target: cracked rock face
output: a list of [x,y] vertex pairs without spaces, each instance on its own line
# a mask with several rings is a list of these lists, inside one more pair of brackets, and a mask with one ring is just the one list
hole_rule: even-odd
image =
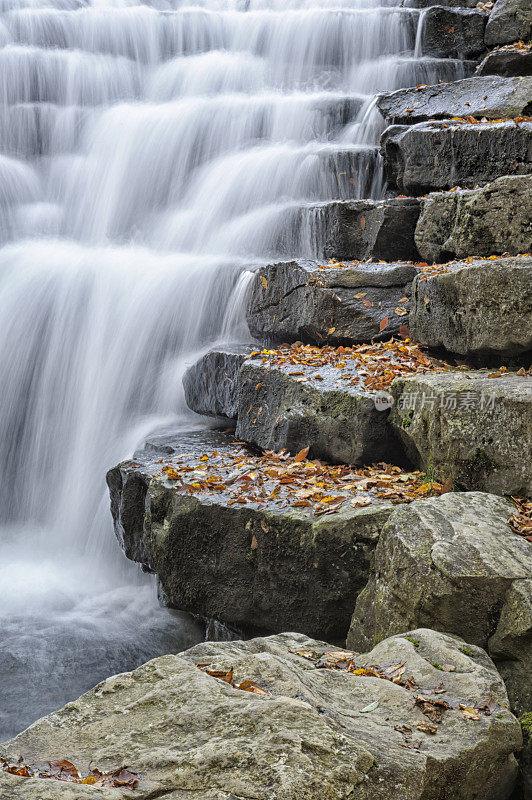
[[[385,131],[381,138],[386,176],[389,182],[405,192],[419,194],[435,190],[451,189],[458,185],[465,188],[473,188],[506,175],[525,175],[532,172],[532,122],[524,122],[517,125],[513,122],[466,124],[436,121],[419,123],[411,126],[392,126]],[[513,246],[510,239],[507,246]]]
[[[429,261],[445,261],[455,257],[460,258],[470,255],[483,256],[505,253],[509,254],[528,253],[532,248],[532,221],[529,213],[532,202],[532,175],[500,177],[480,189],[432,194],[422,201],[422,211],[416,228],[415,239],[421,255]],[[530,136],[532,148],[532,125]]]
[[398,90],[391,93],[381,94],[377,100],[377,105],[382,114],[392,123],[407,124],[428,120],[470,116],[491,119],[510,118],[527,114],[532,103],[532,78],[527,77],[476,76],[446,84]]
[[467,490],[481,490],[503,495],[528,496],[532,491],[532,475],[530,471],[532,460],[532,378],[506,373],[490,379],[487,371],[453,373],[443,372],[396,379],[392,385],[392,393],[395,399],[390,419],[413,461],[444,479],[451,476],[456,487]]
[[472,264],[459,265],[446,274],[431,276],[424,280],[415,280],[409,319],[409,327],[413,339],[432,348],[443,347],[450,352],[471,357],[478,357],[499,355],[503,358],[523,354],[532,350],[532,257],[479,261]]
[[348,646],[357,649],[412,626],[426,626],[460,636],[468,642],[484,647],[496,662],[505,680],[511,703],[516,713],[529,710],[532,701],[532,544],[514,533],[506,521],[516,508],[506,499],[478,492],[461,494],[450,493],[436,499],[417,501],[394,512],[384,527],[375,553],[374,568],[368,584],[358,598],[348,639]]
[[[183,653],[155,659],[137,670],[107,679],[78,700],[38,722],[3,747],[10,754],[44,762],[65,754],[83,770],[90,763],[104,769],[125,762],[143,777],[135,791],[116,789],[104,790],[0,774],[0,794],[14,800],[64,800],[148,798],[223,800],[252,797],[258,800],[454,800],[476,800],[481,789],[483,800],[508,800],[517,774],[513,752],[521,746],[521,730],[510,711],[503,683],[483,651],[472,646],[466,656],[461,640],[427,630],[414,630],[405,637],[391,637],[357,660],[361,667],[402,662],[405,666],[404,679],[412,678],[426,695],[440,684],[441,693],[435,696],[452,704],[481,705],[490,696],[496,703],[493,713],[468,721],[457,706],[443,712],[434,735],[419,730],[431,722],[414,701],[412,690],[383,679],[312,667],[312,662],[292,651],[307,647],[322,653],[334,647],[291,633],[251,641],[202,644]],[[233,666],[235,681],[253,680],[271,694],[262,696],[240,690],[199,670],[195,664],[209,662],[212,669],[227,670]],[[454,665],[454,672],[440,672],[434,663]]]
[[[405,296],[410,298],[412,281],[418,271],[414,266],[406,264],[369,264],[360,266],[319,269],[316,263],[291,261],[262,267],[255,275],[247,304],[246,317],[251,333],[259,339],[281,343],[301,340],[320,345],[340,343],[348,344],[368,342],[398,334],[401,318],[395,314],[395,308],[402,305],[401,301]],[[380,321],[387,316],[389,320],[387,328],[380,333]],[[361,293],[368,303],[369,308],[361,302]]]

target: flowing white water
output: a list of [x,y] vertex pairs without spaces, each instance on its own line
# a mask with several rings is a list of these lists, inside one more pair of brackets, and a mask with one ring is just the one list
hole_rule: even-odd
[[189,425],[181,397],[180,376],[190,354],[221,336],[243,336],[241,308],[249,278],[248,266],[271,256],[312,255],[319,251],[319,216],[304,216],[308,203],[384,194],[376,145],[383,124],[371,101],[376,91],[453,77],[460,65],[414,57],[418,12],[371,0],[204,0],[193,5],[162,0],[149,6],[126,0],[2,0],[0,7],[0,533],[0,740],[111,672],[132,667],[155,654],[187,646],[203,634],[191,618],[158,608],[151,583],[140,580],[114,543],[104,480],[106,470],[128,454],[156,425]]

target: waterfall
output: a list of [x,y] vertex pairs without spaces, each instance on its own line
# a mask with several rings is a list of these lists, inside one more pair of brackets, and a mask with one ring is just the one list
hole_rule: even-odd
[[383,124],[372,101],[376,91],[452,77],[459,66],[414,54],[419,11],[367,0],[157,0],[150,5],[125,0],[1,0],[0,19],[0,513],[0,741],[112,672],[132,667],[154,655],[188,646],[203,634],[190,617],[157,607],[154,586],[126,563],[113,539],[104,478],[107,469],[129,454],[155,427],[199,424],[183,407],[180,376],[192,353],[223,336],[243,335],[241,307],[252,267],[262,259],[315,254],[318,237],[311,220],[301,220],[309,203],[384,195],[377,143]]

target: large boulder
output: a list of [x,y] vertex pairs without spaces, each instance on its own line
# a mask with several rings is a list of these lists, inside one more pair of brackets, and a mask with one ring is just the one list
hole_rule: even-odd
[[507,254],[529,253],[532,249],[532,220],[530,214],[532,203],[532,175],[500,177],[480,189],[431,194],[422,201],[422,211],[416,228],[415,239],[422,257],[430,261],[441,261],[473,255],[480,256]]
[[[473,646],[467,655],[464,642],[429,630],[414,630],[405,637],[391,637],[363,656],[344,655],[360,674],[333,667],[343,655],[322,642],[290,633],[242,642],[205,643],[183,653],[157,658],[132,672],[111,677],[74,702],[44,718],[3,747],[9,757],[44,762],[65,756],[86,773],[90,765],[107,771],[126,762],[141,778],[136,789],[107,789],[15,776],[0,771],[0,794],[8,800],[64,800],[150,798],[221,800],[246,797],[261,800],[402,800],[508,800],[515,782],[517,769],[514,754],[523,742],[518,721],[511,715],[503,683],[484,652]],[[453,672],[441,672],[433,665],[452,664]],[[248,691],[236,688],[246,681],[254,682]],[[330,664],[332,668],[316,668],[316,663]],[[217,671],[226,681],[208,673]]]
[[[292,261],[263,266],[255,274],[247,300],[246,317],[250,332],[260,340],[279,342],[309,341],[320,345],[330,343],[358,343],[398,334],[401,320],[394,312],[410,294],[412,281],[418,271],[413,265],[396,263],[324,264]],[[388,318],[389,323],[381,332],[380,325],[383,318]],[[366,305],[360,302],[362,294],[367,300]]]
[[[356,595],[368,579],[370,561],[381,529],[393,507],[375,494],[379,489],[358,491],[354,483],[337,483],[323,469],[274,457],[255,457],[222,434],[204,432],[152,440],[145,449],[107,473],[115,531],[126,556],[157,573],[166,600],[175,607],[247,629],[277,631],[289,628],[337,640],[345,638]],[[316,487],[316,480],[329,489]],[[355,483],[364,478],[354,475]]]
[[469,643],[484,647],[496,661],[505,679],[512,706],[518,714],[532,706],[532,544],[512,531],[507,521],[516,508],[508,500],[484,493],[448,493],[441,497],[416,502],[395,511],[383,529],[375,555],[374,570],[364,591],[359,595],[348,638],[348,647],[362,649],[408,627],[427,626],[463,637]]
[[385,131],[381,138],[386,174],[389,183],[408,193],[423,194],[428,191],[453,188],[458,185],[468,189],[505,175],[519,175],[532,173],[532,122],[464,123],[450,120],[420,123],[410,126],[392,126]]
[[432,348],[443,347],[450,352],[477,359],[491,356],[512,357],[532,350],[532,256],[528,257],[478,261],[469,264],[457,262],[447,273],[425,276],[415,281],[410,309],[409,326],[411,335],[415,340]]
[[488,46],[509,44],[521,40],[526,42],[532,40],[532,3],[528,0],[497,0],[490,14],[485,32],[485,41]]
[[528,113],[532,105],[532,77],[514,77],[510,78],[489,75],[468,78],[458,81],[431,86],[423,86],[399,90],[379,95],[377,99],[377,106],[384,117],[392,123],[406,124],[434,119],[443,119],[455,117],[469,117],[494,119],[518,117]]
[[484,35],[487,16],[485,12],[474,9],[452,8],[440,6],[432,6],[423,11],[423,16],[420,23],[422,29],[418,35],[421,52],[425,56],[471,58],[479,55],[485,50]]
[[508,77],[517,76],[528,76],[532,75],[532,48],[518,45],[514,46],[509,46],[495,49],[488,54],[477,67],[476,72],[479,75],[500,75]]
[[305,236],[312,240],[316,258],[333,258],[341,261],[374,259],[387,261],[410,260],[418,260],[418,255],[413,236],[419,214],[420,204],[418,199],[413,197],[404,197],[385,200],[364,200],[321,203],[304,206],[297,215],[297,227],[307,232]]
[[429,472],[446,479],[452,478],[456,487],[464,489],[479,489],[497,494],[528,495],[532,493],[532,474],[529,467],[532,462],[532,378],[511,373],[479,371],[464,371],[426,374],[397,379],[391,387],[395,401],[390,418],[412,459]]

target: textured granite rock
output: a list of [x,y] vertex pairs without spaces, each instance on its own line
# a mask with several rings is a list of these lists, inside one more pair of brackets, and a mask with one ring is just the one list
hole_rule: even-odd
[[[309,341],[318,345],[337,343],[361,343],[398,334],[401,320],[393,311],[404,297],[410,297],[412,280],[418,272],[414,266],[400,263],[375,263],[322,268],[315,262],[290,261],[267,265],[259,269],[255,274],[248,297],[246,317],[250,332],[260,340],[278,342]],[[362,292],[371,305],[368,309],[357,297]],[[380,332],[380,322],[387,316],[390,322],[384,331]]]
[[476,359],[488,356],[512,357],[532,350],[532,257],[504,258],[461,264],[456,262],[449,273],[431,276],[415,281],[410,309],[409,328],[413,339],[432,348],[444,347],[448,351]]
[[485,75],[472,77],[450,83],[402,89],[389,93],[378,95],[377,106],[386,119],[395,124],[407,124],[434,119],[442,119],[471,116],[477,118],[496,119],[517,117],[528,114],[532,106],[532,77],[502,77],[498,75]]
[[[503,683],[484,652],[475,647],[465,656],[461,640],[423,629],[405,634],[418,642],[417,648],[405,637],[392,637],[356,660],[362,666],[403,663],[405,677],[418,684],[422,693],[453,706],[441,714],[436,735],[425,732],[433,723],[414,701],[416,691],[384,679],[312,667],[312,662],[296,652],[310,649],[323,653],[336,648],[294,633],[242,642],[205,643],[178,655],[161,656],[132,672],[110,678],[82,697],[40,721],[4,746],[9,754],[45,762],[65,753],[84,770],[90,764],[105,769],[125,762],[143,777],[134,792],[127,789],[102,790],[55,781],[20,778],[0,772],[0,795],[11,800],[83,800],[93,798],[112,800],[166,798],[170,800],[232,800],[243,797],[258,800],[383,800],[478,800],[481,787],[483,800],[507,800],[516,781],[515,753],[522,741],[519,723],[510,713]],[[237,683],[251,679],[264,687],[266,695],[243,691],[197,668],[197,663],[209,663],[212,670],[232,670]],[[495,712],[472,721],[456,705],[481,706],[491,696]],[[454,673],[441,673],[432,663],[448,663],[456,666]],[[439,683],[440,694],[432,694]]]
[[483,256],[506,254],[530,253],[532,249],[532,219],[530,213],[532,202],[532,175],[520,176],[503,176],[476,190],[429,194],[423,201],[422,210],[416,229],[415,237],[418,248],[424,260],[438,262],[472,255]]
[[530,707],[532,699],[532,544],[513,532],[506,520],[516,509],[508,500],[491,495],[475,492],[462,494],[450,493],[437,498],[415,502],[395,511],[384,526],[375,555],[374,568],[367,586],[358,598],[348,639],[348,647],[362,649],[392,634],[414,626],[428,626],[460,636],[470,643],[486,648],[496,663],[506,683],[512,706],[517,714]]
[[532,173],[532,122],[524,122],[517,125],[513,122],[466,124],[455,122],[436,121],[419,123],[411,126],[392,126],[385,131],[381,139],[387,180],[403,192],[422,194],[432,190],[449,189],[458,185],[464,188],[471,188],[494,180],[504,175],[519,175]]
[[521,496],[532,494],[532,378],[519,376],[509,372],[493,378],[487,377],[498,373],[486,370],[436,373],[396,379],[392,385],[392,393],[395,399],[390,420],[395,427],[413,461],[442,478],[452,477],[457,488]]

